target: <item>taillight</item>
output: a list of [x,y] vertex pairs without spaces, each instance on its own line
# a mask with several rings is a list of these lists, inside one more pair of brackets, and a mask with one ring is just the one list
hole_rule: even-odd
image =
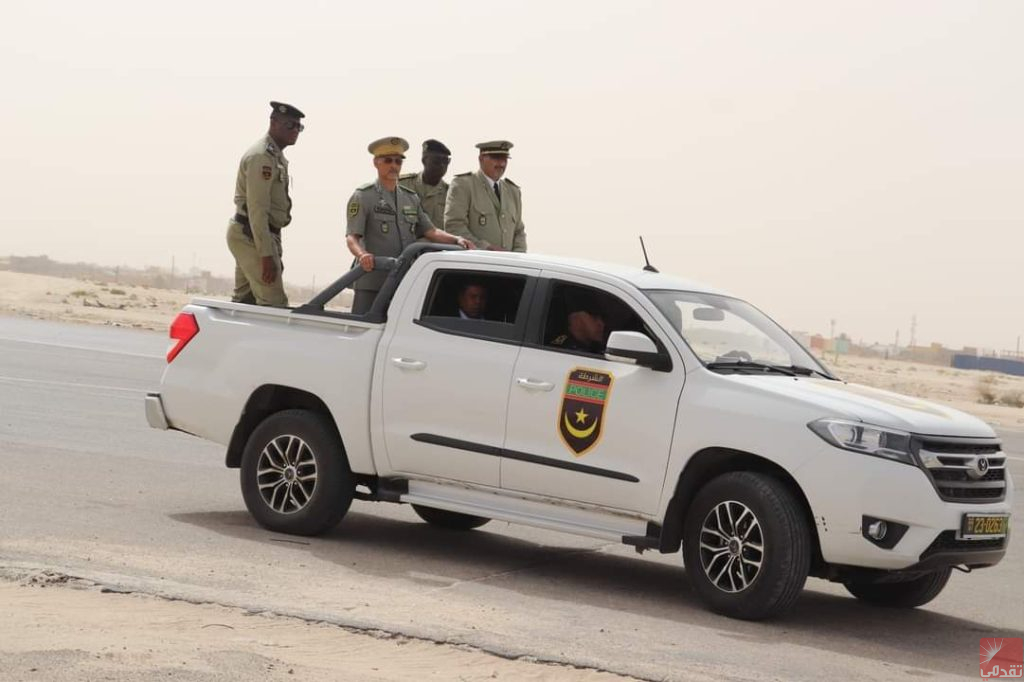
[[170,338],[176,342],[169,348],[167,355],[167,362],[170,363],[199,331],[198,324],[193,313],[181,312],[175,319],[170,327]]

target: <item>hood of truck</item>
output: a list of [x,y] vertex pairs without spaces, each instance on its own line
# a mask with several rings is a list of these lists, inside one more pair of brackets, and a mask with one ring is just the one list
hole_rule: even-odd
[[994,437],[995,433],[984,421],[960,411],[921,399],[856,384],[809,377],[755,376],[734,374],[724,376],[753,388],[797,401],[808,407],[820,409],[820,417],[828,417],[854,419],[878,426],[888,427],[919,434],[968,437]]

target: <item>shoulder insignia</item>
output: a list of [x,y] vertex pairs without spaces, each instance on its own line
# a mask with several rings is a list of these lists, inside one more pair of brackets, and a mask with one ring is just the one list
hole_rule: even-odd
[[417,173],[408,173],[404,174],[401,174],[399,177],[400,180],[408,180],[413,179],[416,177]]
[[370,189],[374,187],[376,183],[374,182],[369,182],[362,185],[357,188],[360,191],[362,191]]
[[349,202],[347,210],[348,218],[351,219],[356,217],[359,213],[361,208],[361,204],[359,200],[354,199]]
[[454,175],[454,177],[465,177],[470,176],[474,173],[471,171]]
[[264,180],[270,180],[272,176],[272,167],[268,165],[263,165],[261,171],[262,169],[262,176]]
[[519,188],[519,186],[514,182],[507,178],[504,178],[505,182],[510,185],[514,187]]
[[568,337],[566,334],[561,334],[551,341],[551,345],[561,346],[567,341]]

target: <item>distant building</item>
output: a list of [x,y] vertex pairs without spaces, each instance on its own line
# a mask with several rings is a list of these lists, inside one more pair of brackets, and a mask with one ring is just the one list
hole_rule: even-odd
[[810,333],[801,331],[790,331],[791,334],[797,342],[801,344],[805,348],[811,348],[811,337]]
[[977,370],[998,372],[1018,376],[1024,376],[1024,361],[1006,358],[990,357],[956,353],[951,358],[951,366],[961,369]]

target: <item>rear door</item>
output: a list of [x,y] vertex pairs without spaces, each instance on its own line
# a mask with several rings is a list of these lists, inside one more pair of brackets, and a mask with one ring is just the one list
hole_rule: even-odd
[[[522,267],[488,266],[487,271],[451,262],[431,264],[410,284],[422,293],[410,297],[396,319],[396,331],[387,343],[382,371],[381,412],[387,459],[394,473],[416,477],[452,480],[494,487],[499,486],[500,450],[504,438],[510,379],[524,336],[528,305],[540,271]],[[469,286],[487,292],[482,316],[472,320],[460,309],[459,299]]]

